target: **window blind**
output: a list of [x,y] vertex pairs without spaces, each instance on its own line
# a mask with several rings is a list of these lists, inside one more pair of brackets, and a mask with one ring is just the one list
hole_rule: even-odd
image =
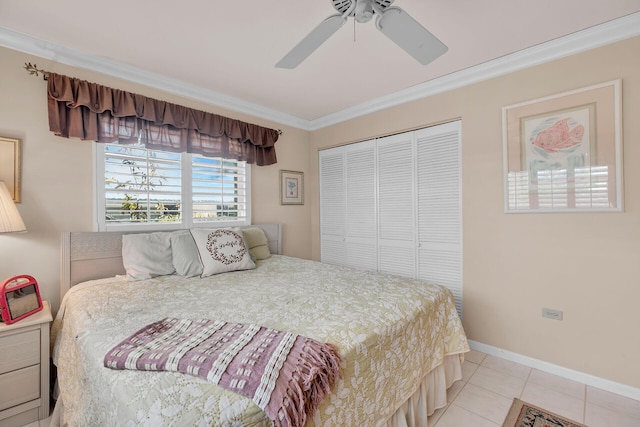
[[191,179],[193,219],[194,223],[216,221],[222,219],[246,219],[248,208],[248,186],[244,162],[214,158],[196,157],[195,155],[192,159],[192,179]]
[[247,224],[250,220],[250,169],[245,162],[218,158],[204,157],[187,153],[176,153],[153,150],[137,145],[98,144],[96,187],[98,214],[97,222],[99,230],[129,228],[139,225],[171,225],[175,228],[188,228],[194,225]]
[[105,220],[106,224],[180,222],[181,214],[181,167],[180,154],[167,152],[157,152],[140,147],[126,145],[104,144],[104,180]]

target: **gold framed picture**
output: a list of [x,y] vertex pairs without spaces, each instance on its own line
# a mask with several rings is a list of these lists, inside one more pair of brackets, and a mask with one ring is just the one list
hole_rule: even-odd
[[3,181],[8,189],[12,198],[15,203],[20,203],[21,197],[20,189],[21,187],[21,139],[2,137],[0,135],[0,181]]
[[304,172],[284,170],[280,170],[281,205],[300,205],[304,204]]

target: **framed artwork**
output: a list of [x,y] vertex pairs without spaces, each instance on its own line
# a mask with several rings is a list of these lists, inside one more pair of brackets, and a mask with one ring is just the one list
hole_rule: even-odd
[[543,98],[503,107],[504,205],[505,213],[606,211],[622,211],[622,145],[621,110],[621,79]]
[[303,172],[280,170],[281,203],[283,205],[293,204],[294,205],[300,205],[304,204],[304,176]]
[[3,181],[8,189],[11,196],[15,203],[20,203],[21,196],[20,192],[21,182],[21,143],[20,139],[0,137],[0,181]]

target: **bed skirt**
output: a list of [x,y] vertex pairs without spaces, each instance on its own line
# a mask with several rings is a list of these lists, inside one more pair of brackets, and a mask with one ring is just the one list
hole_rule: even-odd
[[454,354],[446,356],[442,364],[433,369],[424,379],[416,391],[391,417],[384,426],[387,427],[424,427],[428,426],[427,417],[431,415],[438,409],[445,407],[447,404],[447,389],[456,381],[462,379],[462,364],[464,360],[464,354]]
[[[427,417],[447,405],[447,390],[456,381],[462,379],[462,364],[464,360],[464,354],[454,354],[445,356],[443,363],[428,373],[416,391],[387,421],[383,426],[388,427],[428,427]],[[58,400],[51,415],[50,427],[57,427],[63,425],[62,420],[64,410],[62,402]]]

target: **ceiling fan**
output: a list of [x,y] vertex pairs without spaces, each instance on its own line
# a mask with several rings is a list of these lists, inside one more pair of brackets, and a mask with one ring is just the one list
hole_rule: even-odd
[[296,67],[341,27],[346,23],[348,17],[353,17],[359,23],[369,22],[376,14],[376,26],[379,30],[424,66],[446,52],[448,48],[438,39],[402,9],[390,6],[394,0],[332,0],[333,6],[339,13],[332,15],[325,19],[276,64],[276,67],[292,69]]

